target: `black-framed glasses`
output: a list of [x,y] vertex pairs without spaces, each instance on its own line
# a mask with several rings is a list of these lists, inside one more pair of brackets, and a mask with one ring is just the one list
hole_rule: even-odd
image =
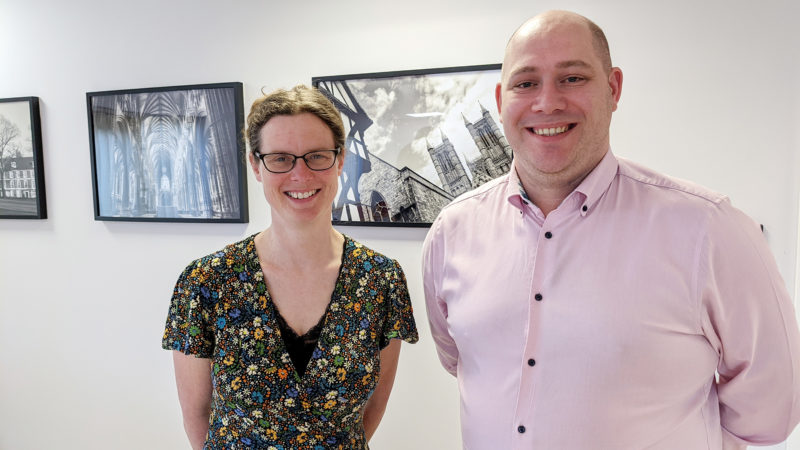
[[291,171],[294,167],[297,159],[303,159],[310,170],[317,171],[323,171],[329,169],[335,164],[336,158],[340,151],[340,148],[328,150],[317,150],[309,152],[299,156],[287,153],[269,153],[263,154],[255,153],[256,157],[260,159],[267,170],[273,173],[285,173]]

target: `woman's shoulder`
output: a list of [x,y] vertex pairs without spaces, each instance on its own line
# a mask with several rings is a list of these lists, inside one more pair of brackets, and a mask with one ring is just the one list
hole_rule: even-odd
[[352,262],[358,263],[366,266],[369,270],[373,269],[378,270],[402,270],[399,264],[396,260],[370,248],[359,242],[345,235],[345,256]]
[[232,272],[240,272],[255,256],[254,234],[236,242],[227,245],[219,250],[196,259],[189,263],[184,270],[184,276],[196,276],[202,274]]

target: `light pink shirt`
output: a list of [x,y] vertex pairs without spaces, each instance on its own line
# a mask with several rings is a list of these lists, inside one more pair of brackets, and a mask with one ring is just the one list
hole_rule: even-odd
[[456,199],[444,209],[431,228],[423,247],[423,273],[429,320],[441,363],[459,382],[463,446],[468,449],[623,450],[627,449],[720,450],[723,442],[765,444],[783,441],[798,421],[800,412],[800,337],[791,301],[759,226],[731,205],[727,198],[690,183],[674,180],[614,156],[609,152],[592,173],[546,219],[538,208],[522,198],[515,171]]

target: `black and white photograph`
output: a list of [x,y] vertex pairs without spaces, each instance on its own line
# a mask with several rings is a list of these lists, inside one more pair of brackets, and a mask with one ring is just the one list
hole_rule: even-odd
[[243,88],[241,83],[218,83],[212,84],[96,92],[87,93],[94,196],[95,220],[175,222],[247,222],[248,216],[245,171],[245,148],[241,131],[243,127]]
[[500,79],[500,64],[350,75],[314,77],[311,83],[330,98],[341,112],[347,135],[347,155],[333,212],[333,223],[345,225],[430,226],[440,210],[454,198],[508,172],[513,155],[501,128],[495,101],[495,87]]
[[42,219],[47,218],[44,182],[44,174],[41,137],[41,129],[38,97],[0,98],[0,219]]

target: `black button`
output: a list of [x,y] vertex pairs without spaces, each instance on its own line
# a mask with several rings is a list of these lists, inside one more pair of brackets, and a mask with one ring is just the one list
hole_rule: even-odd
[[534,297],[536,301],[542,301],[543,297],[540,293],[535,294],[535,297]]
[[519,433],[524,433],[526,430],[527,429],[523,426],[522,425],[518,426],[518,429],[517,429]]
[[548,231],[549,232],[546,232],[544,236],[548,239],[552,238],[552,233]]
[[582,207],[582,211],[585,212],[588,210],[588,206],[587,205],[583,205]]
[[534,366],[536,364],[535,360],[531,358],[531,359],[528,360],[528,365],[530,366]]

